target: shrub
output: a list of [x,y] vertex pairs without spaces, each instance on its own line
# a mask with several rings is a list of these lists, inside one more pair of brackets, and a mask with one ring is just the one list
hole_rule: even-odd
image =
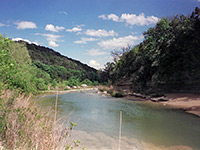
[[90,79],[86,79],[80,83],[88,85],[93,85],[92,81],[88,80]]

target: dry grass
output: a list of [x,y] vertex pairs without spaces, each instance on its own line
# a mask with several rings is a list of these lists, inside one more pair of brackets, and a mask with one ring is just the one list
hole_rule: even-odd
[[16,96],[18,97],[13,99],[14,93],[11,91],[4,91],[1,97],[7,110],[6,117],[6,126],[5,131],[6,129],[5,135],[3,139],[3,145],[8,149],[15,149],[26,150],[30,149],[37,150],[58,150],[65,149],[67,142],[67,138],[68,138],[67,134],[68,130],[62,126],[52,120],[48,115],[43,113],[39,110],[31,99],[30,100],[31,96],[25,96],[24,94]]

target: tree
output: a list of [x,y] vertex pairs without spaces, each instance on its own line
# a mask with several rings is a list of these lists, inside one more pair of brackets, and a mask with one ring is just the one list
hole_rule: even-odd
[[120,60],[120,59],[124,54],[128,52],[132,49],[130,45],[127,45],[127,47],[122,47],[121,50],[115,50],[111,51],[111,55],[113,58],[113,60],[115,63]]

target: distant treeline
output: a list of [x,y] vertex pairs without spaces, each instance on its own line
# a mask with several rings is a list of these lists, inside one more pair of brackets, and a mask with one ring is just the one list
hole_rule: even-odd
[[182,15],[178,15],[170,18],[163,18],[153,27],[148,29],[144,34],[144,41],[129,50],[123,47],[123,51],[118,56],[116,51],[114,51],[114,62],[107,62],[103,75],[104,80],[111,82],[116,85],[121,85],[123,88],[123,84],[130,87],[134,91],[140,92],[163,91],[180,91],[193,91],[195,92],[200,90],[200,8],[195,8],[194,12],[190,15],[186,16]]

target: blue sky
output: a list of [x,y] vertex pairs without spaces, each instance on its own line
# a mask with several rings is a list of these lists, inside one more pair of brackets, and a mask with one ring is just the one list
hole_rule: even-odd
[[15,40],[23,39],[29,42],[54,49],[64,55],[80,61],[96,68],[102,68],[106,62],[111,61],[112,59],[110,54],[112,50],[119,49],[128,45],[134,46],[143,40],[142,33],[150,27],[154,26],[159,19],[163,17],[168,17],[180,14],[189,15],[196,7],[200,7],[200,0],[0,0],[1,7],[0,12],[0,33]]

